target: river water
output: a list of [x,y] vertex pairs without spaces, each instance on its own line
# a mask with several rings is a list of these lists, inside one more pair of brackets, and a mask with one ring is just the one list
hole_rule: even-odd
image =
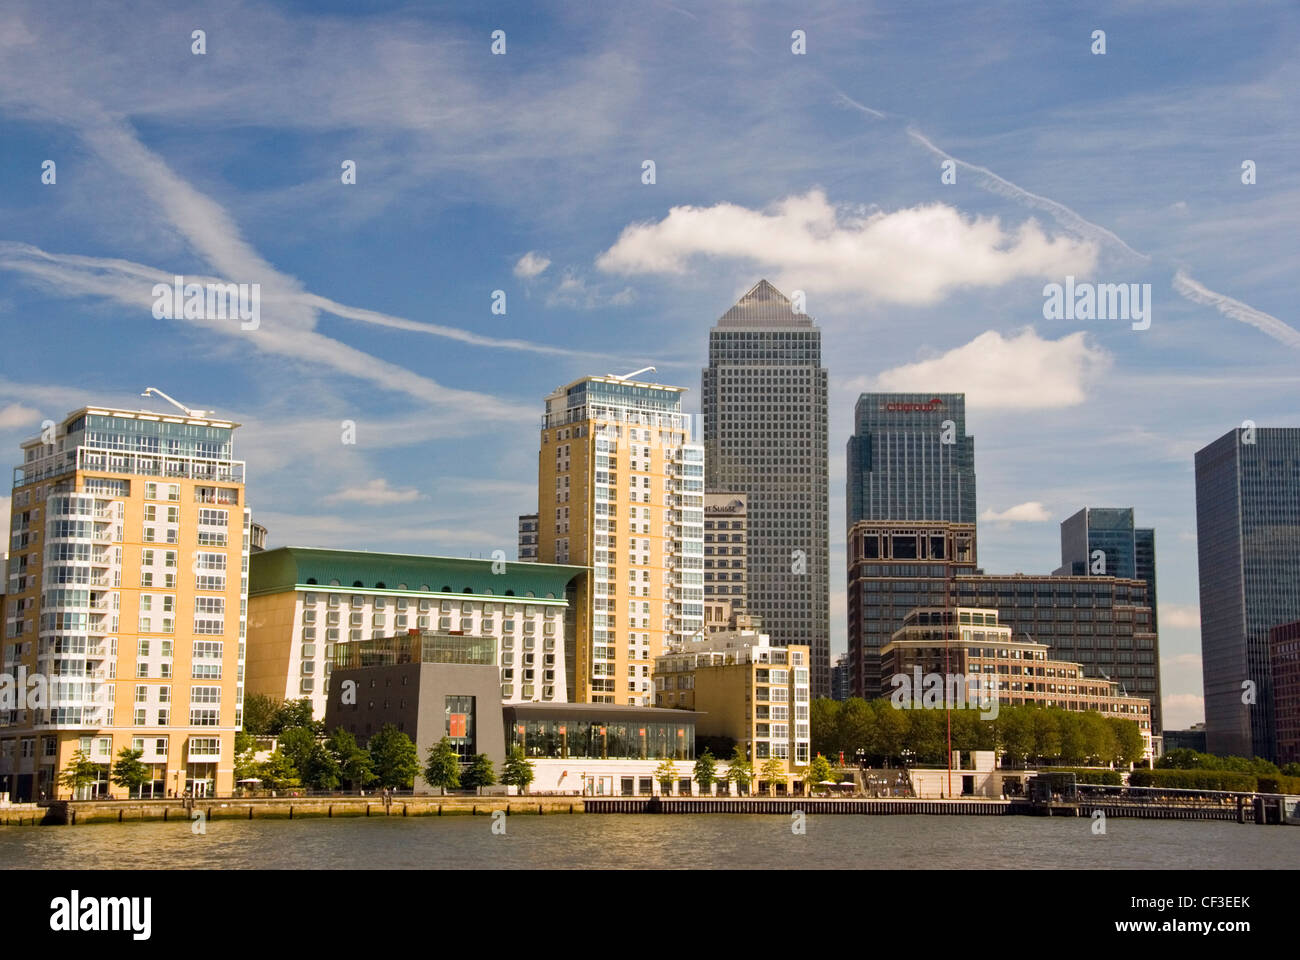
[[1064,869],[1080,868],[1239,869],[1293,869],[1300,865],[1300,829],[1235,823],[1109,819],[1101,835],[1088,818],[810,815],[800,835],[791,817],[778,815],[586,815],[518,815],[504,819],[505,834],[493,833],[491,817],[447,817],[212,821],[200,835],[188,822],[86,825],[73,827],[0,827],[0,869],[176,869],[629,868],[687,869],[691,868]]

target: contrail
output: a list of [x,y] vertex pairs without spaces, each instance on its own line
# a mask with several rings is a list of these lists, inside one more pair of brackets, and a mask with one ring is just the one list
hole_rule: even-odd
[[1194,302],[1215,307],[1222,314],[1236,320],[1253,326],[1282,343],[1294,348],[1300,348],[1300,332],[1279,319],[1239,301],[1208,289],[1180,269],[1174,276],[1173,289],[1185,298]]

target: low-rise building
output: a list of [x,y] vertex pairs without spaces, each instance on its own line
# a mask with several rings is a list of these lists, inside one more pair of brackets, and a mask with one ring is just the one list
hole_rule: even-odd
[[806,645],[772,646],[768,635],[747,624],[744,618],[737,618],[737,628],[674,644],[655,661],[654,682],[657,707],[700,712],[697,730],[699,736],[732,740],[744,750],[755,769],[755,787],[765,789],[760,774],[762,764],[772,756],[783,761],[790,778],[786,789],[793,789],[810,761],[810,648]]
[[565,701],[577,579],[585,572],[582,567],[294,547],[284,547],[253,554],[250,559],[248,631],[245,688],[248,693],[262,693],[278,699],[311,699],[315,718],[325,716],[334,651],[339,643],[386,637],[412,630],[492,638],[499,661],[498,701]]
[[915,690],[914,676],[938,675],[945,678],[943,689],[947,690],[947,677],[980,678],[960,687],[961,696],[968,697],[983,690],[990,697],[995,689],[997,703],[1015,706],[1034,703],[1079,712],[1093,710],[1104,715],[1134,720],[1142,733],[1148,759],[1158,755],[1158,743],[1153,742],[1150,700],[1127,695],[1118,681],[1088,678],[1079,663],[1049,658],[1048,645],[1014,637],[1012,627],[1000,625],[998,610],[970,607],[938,607],[912,610],[881,652],[882,678],[880,696],[891,697],[905,682],[919,700],[920,691]]

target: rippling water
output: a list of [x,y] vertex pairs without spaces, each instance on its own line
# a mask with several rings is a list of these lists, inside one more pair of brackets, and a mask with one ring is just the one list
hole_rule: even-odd
[[507,818],[505,835],[493,835],[489,817],[310,819],[290,821],[216,821],[208,823],[206,835],[193,835],[190,823],[105,824],[70,827],[0,827],[0,868],[119,868],[230,869],[253,868],[750,868],[1061,868],[1264,869],[1295,868],[1300,862],[1300,829],[1217,822],[1109,820],[1105,836],[1092,834],[1092,820],[1015,817],[833,816],[807,817],[805,835],[792,834],[790,818],[777,815],[528,815]]

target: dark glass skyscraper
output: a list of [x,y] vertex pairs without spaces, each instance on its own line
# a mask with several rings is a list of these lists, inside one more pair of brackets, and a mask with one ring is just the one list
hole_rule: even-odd
[[965,432],[964,394],[901,394],[863,393],[855,406],[855,431],[847,446],[847,527],[863,520],[976,523],[976,492],[974,462],[974,439]]
[[1155,536],[1153,528],[1136,528],[1133,508],[1091,508],[1085,507],[1061,523],[1061,567],[1054,573],[1067,576],[1100,575],[1143,580],[1148,584],[1147,600],[1151,608],[1154,626],[1156,610]]
[[1213,753],[1276,758],[1277,746],[1272,707],[1272,682],[1269,661],[1269,629],[1300,618],[1300,428],[1257,428],[1235,428],[1195,454],[1195,469],[1202,654],[1208,750]]
[[821,366],[820,332],[808,315],[795,312],[791,301],[763,279],[722,316],[709,334],[709,366],[702,373],[706,490],[746,493],[748,514],[748,611],[762,619],[762,628],[777,644],[808,644],[812,650],[812,695],[825,697],[830,693],[827,399],[827,370]]

